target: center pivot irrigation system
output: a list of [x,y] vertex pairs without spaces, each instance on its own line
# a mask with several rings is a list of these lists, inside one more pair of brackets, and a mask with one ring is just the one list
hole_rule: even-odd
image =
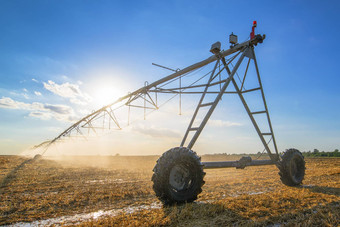
[[[204,169],[234,167],[243,169],[247,166],[269,165],[273,164],[278,167],[281,180],[286,185],[293,186],[301,184],[305,174],[305,162],[301,153],[295,149],[287,149],[282,156],[279,155],[263,89],[256,58],[254,48],[265,39],[265,35],[255,34],[256,21],[254,21],[249,40],[238,44],[237,36],[232,33],[229,37],[230,48],[226,50],[221,50],[221,43],[217,42],[212,45],[210,51],[213,55],[206,59],[180,70],[175,70],[155,64],[154,65],[173,71],[172,74],[150,84],[146,82],[145,86],[92,113],[78,121],[55,138],[33,147],[43,149],[43,155],[51,145],[68,138],[78,136],[86,139],[91,134],[96,134],[101,130],[123,129],[123,125],[130,125],[133,110],[140,110],[144,117],[178,96],[180,112],[182,103],[182,95],[200,95],[199,101],[179,147],[172,148],[164,153],[158,160],[153,170],[154,173],[152,177],[153,187],[157,197],[165,204],[191,202],[197,199],[198,194],[201,193],[205,174]],[[241,101],[270,159],[266,160],[253,160],[249,157],[244,157],[237,161],[207,162],[201,162],[201,158],[192,150],[194,145],[222,97],[227,94],[237,95]],[[117,113],[124,108],[128,109],[122,116]],[[257,101],[256,105],[252,107],[247,100]],[[257,93],[257,99],[246,97]],[[204,71],[208,65],[213,66],[211,70]],[[230,82],[234,88],[230,90]],[[166,100],[160,97],[167,96]]]

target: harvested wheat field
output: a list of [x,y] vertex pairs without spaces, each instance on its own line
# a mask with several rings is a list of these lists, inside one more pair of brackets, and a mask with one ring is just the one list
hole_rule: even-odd
[[[142,156],[138,157],[110,156],[43,158],[34,160],[18,156],[0,156],[0,163],[1,196],[0,201],[0,224],[19,226],[25,224],[29,226],[68,225],[91,226],[106,225],[115,226],[308,226],[312,225],[323,226],[340,226],[340,158],[306,158],[306,176],[301,187],[289,187],[282,184],[275,166],[248,167],[242,170],[232,168],[226,169],[206,170],[205,184],[197,202],[187,204],[167,207],[163,207],[154,194],[151,179],[153,166],[158,158],[157,156]],[[202,156],[202,161],[227,160],[240,158],[223,155]]]

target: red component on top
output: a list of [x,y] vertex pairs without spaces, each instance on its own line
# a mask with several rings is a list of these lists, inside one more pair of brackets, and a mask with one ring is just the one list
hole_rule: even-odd
[[250,39],[253,39],[255,36],[255,27],[257,26],[257,22],[255,21],[253,21],[252,32],[250,34]]

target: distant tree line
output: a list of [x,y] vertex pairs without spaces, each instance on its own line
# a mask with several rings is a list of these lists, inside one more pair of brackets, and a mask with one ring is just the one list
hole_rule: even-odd
[[312,150],[314,151],[308,151],[302,152],[305,157],[340,157],[340,153],[338,149],[336,149],[333,151],[328,152],[322,151],[321,152],[317,149]]
[[[322,151],[321,152],[317,149],[312,150],[314,151],[303,151],[302,153],[304,157],[340,157],[340,154],[339,149],[335,149],[334,151],[326,151],[328,152]],[[255,156],[260,157],[258,156],[264,157],[269,155],[265,152],[257,152],[257,154],[252,154],[242,153],[238,154],[232,153],[233,154],[226,153],[222,153],[206,154],[204,155],[211,156],[219,155],[234,156]],[[285,152],[281,152],[280,155],[281,155]]]

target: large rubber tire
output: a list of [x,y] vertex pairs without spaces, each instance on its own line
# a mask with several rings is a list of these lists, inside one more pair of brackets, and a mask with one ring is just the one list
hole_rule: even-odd
[[154,191],[159,199],[164,205],[168,205],[192,202],[197,199],[198,194],[202,192],[202,187],[205,183],[203,179],[205,175],[203,171],[203,166],[200,160],[201,159],[196,153],[185,147],[178,147],[170,149],[166,152],[158,159],[153,171],[154,173],[152,177]]
[[279,166],[280,171],[279,173],[282,183],[288,186],[296,186],[301,184],[304,178],[305,174],[305,161],[303,156],[301,152],[296,149],[288,149],[282,156],[282,160],[280,161]]

